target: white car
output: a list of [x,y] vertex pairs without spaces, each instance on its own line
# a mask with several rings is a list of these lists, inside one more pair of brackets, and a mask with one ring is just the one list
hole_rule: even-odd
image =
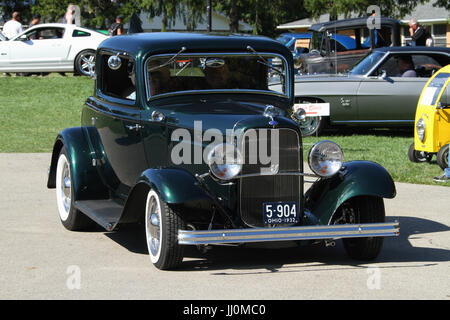
[[50,24],[39,24],[28,29],[7,41],[0,41],[0,72],[76,72],[83,75],[89,75],[94,70],[95,64],[95,51],[100,43],[104,40],[108,38],[108,36],[97,31],[69,24],[65,24],[49,23]]

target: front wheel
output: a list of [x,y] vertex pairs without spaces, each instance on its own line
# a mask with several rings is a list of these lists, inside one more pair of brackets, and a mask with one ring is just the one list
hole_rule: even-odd
[[[335,223],[348,223],[352,224],[375,223],[380,223],[385,222],[385,210],[383,200],[382,198],[374,196],[361,196],[350,199],[342,205],[339,216],[335,221]],[[344,246],[347,253],[351,258],[358,260],[363,260],[367,261],[375,259],[381,250],[383,242],[383,237],[368,237],[366,238],[351,238],[343,239]]]
[[303,121],[299,121],[298,124],[303,136],[311,136],[317,134],[318,136],[322,130],[324,126],[325,121],[325,117],[316,116],[314,117],[308,117]]
[[146,202],[145,223],[146,237],[148,250],[151,261],[157,268],[162,270],[175,268],[182,262],[183,256],[183,246],[178,245],[178,230],[183,228],[183,222],[177,213],[169,207],[169,205],[162,200],[156,190],[152,189],[148,193]]
[[411,162],[430,162],[432,158],[433,154],[428,152],[420,151],[415,150],[415,146],[414,143],[412,143],[408,151],[408,157]]
[[437,162],[441,169],[444,170],[449,167],[448,159],[449,155],[449,144],[447,144],[440,148],[440,149],[437,154]]
[[91,50],[84,50],[78,54],[75,60],[75,71],[79,74],[87,76],[91,76],[95,71],[95,51]]
[[56,197],[58,210],[61,222],[66,229],[73,231],[90,229],[94,225],[93,221],[74,207],[74,193],[72,176],[73,177],[68,155],[65,147],[63,147],[60,152],[57,164],[56,175]]

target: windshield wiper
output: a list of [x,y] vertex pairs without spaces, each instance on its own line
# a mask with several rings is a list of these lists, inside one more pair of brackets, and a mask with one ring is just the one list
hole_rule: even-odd
[[170,58],[169,60],[165,62],[160,65],[153,67],[152,68],[147,71],[150,72],[151,72],[166,66],[173,62],[176,58],[176,57],[182,53],[187,49],[186,47],[182,47],[180,51]]
[[260,60],[256,61],[268,67],[284,77],[285,77],[283,71],[277,68],[272,65],[263,57],[255,50],[249,45],[248,44],[247,48],[250,52],[258,56]]

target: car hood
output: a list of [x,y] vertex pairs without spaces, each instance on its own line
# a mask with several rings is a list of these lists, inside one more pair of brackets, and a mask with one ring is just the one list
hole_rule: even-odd
[[[267,104],[254,102],[231,100],[213,101],[215,100],[201,100],[195,102],[165,106],[166,112],[169,116],[167,118],[168,124],[178,128],[185,128],[189,130],[193,130],[195,125],[198,130],[201,123],[201,130],[205,131],[209,129],[218,129],[225,135],[229,129],[237,130],[238,129],[245,129],[255,127],[262,127],[273,128],[269,123],[272,119],[263,115]],[[294,121],[285,117],[286,112],[280,107],[281,116],[274,117],[278,126],[282,126],[297,127]]]

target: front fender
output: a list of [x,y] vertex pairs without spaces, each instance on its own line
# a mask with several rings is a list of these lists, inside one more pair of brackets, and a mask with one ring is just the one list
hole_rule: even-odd
[[87,134],[84,128],[80,127],[76,127],[66,129],[59,133],[53,147],[52,156],[49,173],[47,188],[56,188],[56,167],[61,149],[65,146],[71,167],[71,179],[74,192],[74,198],[72,201],[92,199],[101,199],[108,198],[108,191],[102,182],[102,180],[97,170],[92,163],[92,155],[88,140]]
[[328,225],[337,209],[346,201],[351,198],[364,195],[373,196],[378,196],[384,198],[394,198],[396,194],[395,184],[387,170],[377,163],[365,161],[354,161],[350,162],[346,162],[340,172],[331,178],[318,180],[308,191],[305,196],[305,207],[319,220],[320,224]]
[[[120,223],[129,223],[138,222],[145,212],[146,197],[150,189],[155,189],[159,194],[162,200],[168,204],[181,205],[184,207],[199,208],[210,208],[214,201],[200,186],[198,181],[192,174],[185,170],[172,168],[152,168],[144,171],[131,191],[125,205],[124,211],[120,219]],[[193,210],[190,215],[195,214],[197,210]]]
[[179,204],[193,201],[210,200],[210,199],[205,190],[203,190],[195,177],[186,170],[173,168],[159,168],[155,169],[148,169],[144,171],[139,179],[139,183],[145,183],[151,187],[158,190],[161,197],[166,203],[173,204]]

